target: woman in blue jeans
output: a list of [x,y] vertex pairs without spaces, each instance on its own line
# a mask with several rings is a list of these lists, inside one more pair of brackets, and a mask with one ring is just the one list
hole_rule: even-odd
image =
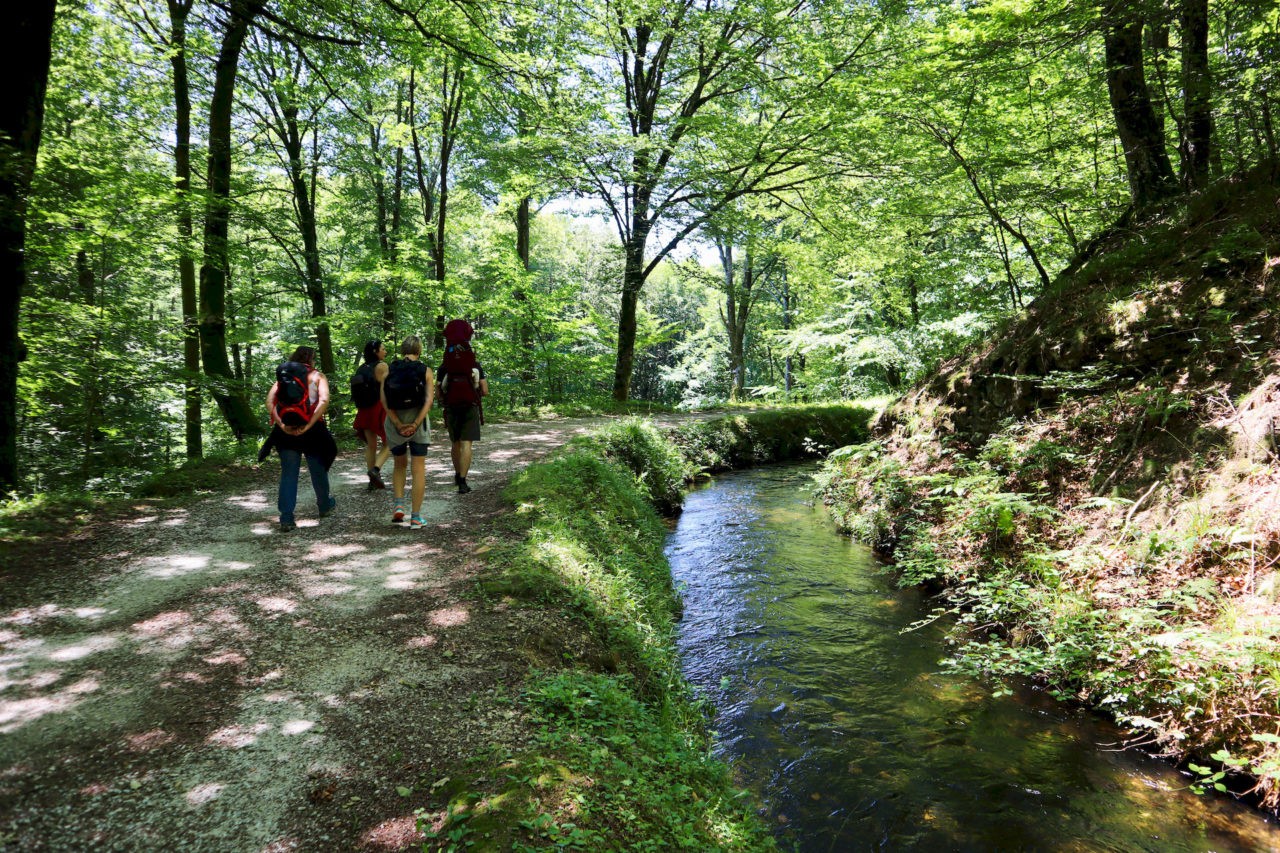
[[305,457],[321,518],[327,516],[336,508],[336,501],[330,494],[328,471],[337,455],[336,443],[323,418],[331,399],[327,378],[314,367],[315,349],[305,346],[297,348],[289,360],[307,366],[307,395],[311,416],[305,424],[292,425],[282,422],[276,404],[278,384],[273,384],[266,398],[266,404],[274,429],[271,441],[280,457],[281,467],[278,501],[280,530],[285,531],[296,529],[295,512],[301,461]]

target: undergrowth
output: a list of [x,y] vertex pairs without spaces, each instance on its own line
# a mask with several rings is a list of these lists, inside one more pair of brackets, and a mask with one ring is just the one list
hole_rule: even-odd
[[[1165,480],[1122,482],[1103,474],[1124,463],[1139,477],[1152,466],[1137,460],[1125,432],[1133,421],[1163,424],[1189,411],[1188,401],[1140,387],[1102,399],[1089,411],[1059,412],[1054,423],[1011,422],[967,455],[940,444],[910,448],[875,442],[833,453],[821,476],[822,493],[838,523],[854,537],[894,557],[893,569],[902,585],[923,585],[941,591],[938,608],[925,622],[944,617],[954,620],[948,666],[984,677],[1033,679],[1059,698],[1109,711],[1132,732],[1131,743],[1182,761],[1198,755],[1204,763],[1187,764],[1194,788],[1226,788],[1243,773],[1255,779],[1258,798],[1274,808],[1280,765],[1280,657],[1274,629],[1232,623],[1231,587],[1257,558],[1255,534],[1221,523],[1221,518],[1197,503],[1194,484],[1208,477],[1212,464],[1201,458],[1199,472],[1181,474],[1193,493],[1168,495],[1179,507],[1164,525],[1144,528],[1134,523],[1134,513]],[[1121,437],[1108,443],[1112,451],[1087,455],[1053,439],[1069,421],[1079,430],[1087,419],[1089,428]],[[1093,495],[1080,484],[1114,482],[1111,495]]]

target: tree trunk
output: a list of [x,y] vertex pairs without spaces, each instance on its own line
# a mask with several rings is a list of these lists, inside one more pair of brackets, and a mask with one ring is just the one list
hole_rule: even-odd
[[629,398],[635,359],[635,343],[637,331],[637,318],[638,298],[645,281],[644,270],[644,257],[648,234],[648,224],[643,213],[635,212],[631,236],[624,246],[626,251],[618,328],[617,351],[612,396],[615,401],[626,402]]
[[175,187],[177,199],[177,221],[179,236],[179,272],[183,325],[183,335],[185,452],[188,459],[197,459],[203,456],[202,427],[202,402],[199,384],[200,364],[200,347],[196,268],[193,250],[194,229],[190,195],[191,115],[190,92],[185,48],[187,18],[194,0],[167,0],[170,19],[170,42],[175,112]]
[[19,365],[27,353],[18,335],[21,301],[26,280],[25,251],[25,218],[28,192],[35,167],[44,115],[44,100],[50,63],[55,0],[32,0],[15,5],[7,15],[2,41],[5,55],[23,58],[12,63],[5,85],[0,88],[0,163],[5,167],[0,169],[0,292],[4,293],[0,305],[0,491],[9,491],[19,485],[17,447],[17,382]]
[[230,208],[232,116],[238,59],[252,20],[262,9],[262,0],[231,0],[226,28],[215,67],[214,86],[210,104],[207,196],[204,235],[204,255],[199,281],[201,355],[206,375],[211,380],[212,392],[227,423],[237,438],[263,431],[248,402],[244,389],[235,380],[228,357],[226,338],[226,294]]
[[[393,253],[392,238],[389,226],[390,213],[386,195],[384,168],[380,151],[380,126],[369,122],[370,146],[374,167],[372,181],[375,199],[375,221],[381,255],[384,261],[389,262],[393,261]],[[384,338],[395,339],[397,324],[397,290],[394,282],[384,283],[382,324]],[[366,100],[366,111],[371,117],[373,109],[372,103]]]
[[[787,267],[784,260],[780,273],[782,284],[782,294],[781,298],[783,330],[788,332],[792,327],[792,299],[789,287],[789,280]],[[785,358],[784,373],[784,389],[788,398],[793,388],[793,357],[789,352]]]
[[306,291],[311,304],[312,316],[317,322],[316,333],[322,373],[332,376],[336,370],[328,321],[314,205],[302,163],[302,134],[297,121],[298,107],[291,103],[281,103],[281,109],[284,120],[285,137],[284,141],[289,159],[290,178],[302,241]]
[[1125,159],[1132,203],[1140,210],[1170,195],[1175,184],[1172,168],[1165,146],[1163,126],[1155,111],[1145,79],[1142,41],[1143,21],[1141,9],[1131,6],[1124,0],[1110,0],[1103,9],[1105,56],[1108,93]]
[[1209,181],[1212,143],[1211,76],[1208,51],[1209,29],[1208,0],[1182,0],[1180,15],[1182,50],[1181,78],[1184,95],[1183,135],[1179,147],[1182,187],[1187,190],[1203,188]]
[[[520,371],[521,384],[531,402],[533,398],[533,384],[536,380],[533,358],[535,348],[533,323],[528,311],[529,299],[522,285],[513,294],[521,313],[518,332],[522,351],[525,355]],[[523,270],[527,273],[531,268],[530,240],[531,224],[531,199],[526,195],[520,201],[516,210],[516,250]]]

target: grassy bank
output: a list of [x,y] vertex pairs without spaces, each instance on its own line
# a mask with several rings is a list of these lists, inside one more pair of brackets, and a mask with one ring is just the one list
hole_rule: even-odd
[[894,557],[902,582],[942,589],[941,608],[960,619],[951,664],[979,675],[1032,677],[1061,698],[1109,712],[1129,727],[1131,744],[1183,763],[1195,788],[1246,791],[1270,811],[1280,807],[1280,477],[1275,425],[1280,422],[1280,315],[1275,310],[1280,230],[1274,175],[1262,175],[1219,186],[1135,230],[1114,233],[1000,334],[942,368],[930,381],[887,410],[876,428],[877,443],[848,451],[828,464],[825,498],[848,531]]
[[511,705],[533,722],[535,742],[523,751],[479,757],[470,780],[453,780],[438,795],[443,808],[422,815],[432,845],[473,842],[481,849],[503,849],[552,846],[596,850],[767,850],[775,846],[751,799],[733,785],[726,765],[711,757],[706,715],[681,675],[674,640],[679,605],[663,550],[666,530],[658,510],[676,511],[685,482],[701,471],[813,455],[864,436],[869,410],[835,406],[749,414],[684,426],[667,434],[640,420],[623,421],[573,443],[547,462],[530,466],[513,481],[504,496],[516,507],[517,542],[493,554],[481,588],[491,606],[540,609],[551,629],[522,651],[530,663],[529,677]]

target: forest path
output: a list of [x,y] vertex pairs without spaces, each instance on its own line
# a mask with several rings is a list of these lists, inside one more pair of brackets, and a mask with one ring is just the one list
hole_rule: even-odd
[[274,459],[241,487],[158,507],[141,503],[124,516],[68,534],[19,567],[6,565],[0,612],[0,849],[259,850],[401,849],[415,838],[413,811],[425,798],[396,794],[399,787],[428,791],[444,772],[481,749],[519,749],[532,730],[504,698],[514,693],[534,659],[560,631],[543,610],[478,601],[474,579],[486,550],[514,535],[499,493],[514,472],[605,418],[487,425],[469,479],[475,491],[463,497],[454,492],[447,443],[433,444],[429,457],[425,531],[391,525],[391,491],[367,492],[362,453],[344,452],[330,471],[338,512],[320,521],[305,473],[299,491],[298,530],[281,534],[276,523]]

